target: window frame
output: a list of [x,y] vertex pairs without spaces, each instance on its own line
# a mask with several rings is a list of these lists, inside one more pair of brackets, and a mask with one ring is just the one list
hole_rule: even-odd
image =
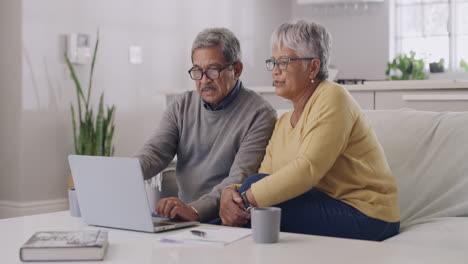
[[[447,67],[446,72],[459,72],[463,69],[459,66],[459,62],[462,58],[458,56],[457,51],[458,33],[457,16],[457,12],[456,7],[458,3],[464,3],[457,0],[448,0],[447,2],[443,1],[436,1],[429,3],[415,3],[410,5],[422,6],[430,4],[438,3],[443,4],[448,4],[448,40],[449,54]],[[397,7],[398,5],[397,0],[390,0],[389,6],[390,20],[390,38],[391,40],[389,44],[390,52],[389,50],[390,59],[401,53],[402,49],[402,44],[404,39],[400,30],[401,24],[399,24],[398,19]],[[425,61],[427,67],[430,62],[429,61]],[[462,72],[468,74],[468,72]],[[465,58],[466,61],[468,58]]]

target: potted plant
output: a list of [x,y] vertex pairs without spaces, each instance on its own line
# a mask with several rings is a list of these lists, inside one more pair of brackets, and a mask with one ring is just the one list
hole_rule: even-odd
[[460,67],[463,68],[467,73],[468,71],[468,63],[463,59],[461,59],[460,63]]
[[444,72],[444,66],[445,62],[444,58],[442,58],[438,61],[440,62],[433,62],[429,64],[430,68],[430,72],[433,73],[437,73]]
[[401,54],[395,57],[391,63],[388,63],[387,68],[386,75],[392,80],[423,80],[428,78],[428,75],[424,71],[424,62],[421,58],[420,60],[415,59],[415,52],[411,50],[409,56],[405,54]]
[[[65,52],[65,60],[76,88],[77,107],[75,112],[75,107],[71,103],[71,111],[74,146],[74,152],[78,155],[105,156],[112,156],[114,152],[114,147],[112,141],[115,128],[114,122],[115,110],[115,106],[108,107],[104,108],[104,92],[102,92],[99,100],[98,111],[93,111],[91,100],[92,82],[99,42],[99,32],[97,34],[90,71],[88,87],[87,91],[83,91],[82,86],[77,77],[75,69],[67,54]],[[73,179],[70,174],[68,186],[73,191],[74,187]]]

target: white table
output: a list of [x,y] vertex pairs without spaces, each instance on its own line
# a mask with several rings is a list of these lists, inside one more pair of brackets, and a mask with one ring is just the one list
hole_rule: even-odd
[[[157,263],[161,264],[176,263],[196,264],[201,263],[231,263],[235,264],[252,263],[279,263],[283,264],[306,263],[424,263],[468,263],[468,252],[462,251],[393,244],[315,236],[281,233],[279,244],[254,244],[251,236],[222,248],[177,245],[160,243],[157,239],[162,234],[153,234],[105,228],[109,231],[109,239],[110,245],[106,256],[103,262],[83,262],[87,263],[127,263],[132,264]],[[81,218],[75,218],[70,216],[68,211],[6,219],[0,219],[0,264],[21,263],[18,256],[20,246],[36,231],[59,230],[72,230],[95,229],[99,227],[87,226]]]

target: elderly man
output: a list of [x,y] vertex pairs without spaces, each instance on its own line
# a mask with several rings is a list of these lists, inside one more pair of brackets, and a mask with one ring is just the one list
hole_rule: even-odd
[[223,189],[233,184],[242,183],[249,174],[256,173],[265,153],[265,148],[271,135],[276,119],[276,113],[269,103],[256,93],[244,87],[240,79],[243,68],[239,41],[232,32],[224,28],[211,28],[203,31],[198,34],[192,45],[192,68],[187,72],[195,82],[197,90],[183,93],[174,100],[168,107],[157,130],[137,154],[146,180],[151,178],[165,168],[177,154],[176,174],[180,196],[161,199],[156,208],[156,213],[166,217],[207,222],[218,217],[219,201]]

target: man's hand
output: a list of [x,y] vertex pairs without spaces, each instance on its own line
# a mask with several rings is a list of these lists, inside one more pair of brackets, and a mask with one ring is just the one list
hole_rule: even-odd
[[155,214],[159,215],[173,219],[178,218],[185,220],[194,221],[199,221],[199,216],[192,207],[188,206],[178,198],[174,197],[170,197],[168,198],[164,198],[159,201],[156,207]]
[[220,202],[220,210],[219,214],[223,225],[232,226],[243,226],[247,223],[250,218],[250,214],[245,211],[243,204],[242,199],[237,191],[233,187],[229,187],[224,190],[221,197]]

